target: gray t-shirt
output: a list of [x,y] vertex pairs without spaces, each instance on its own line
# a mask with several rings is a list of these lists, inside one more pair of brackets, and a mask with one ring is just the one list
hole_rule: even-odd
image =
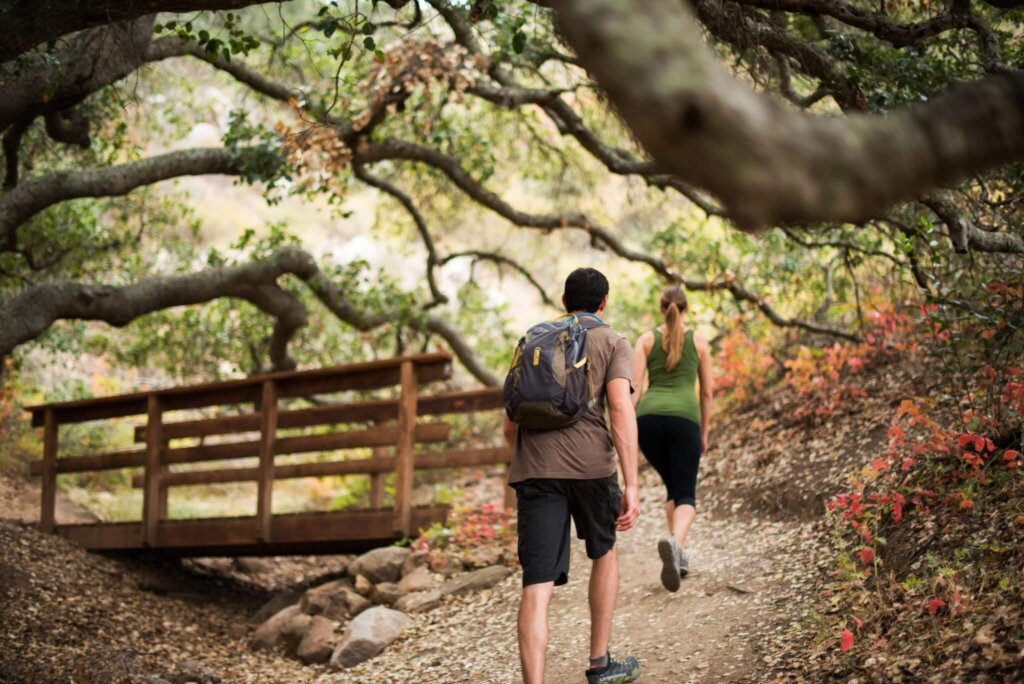
[[510,470],[509,482],[513,483],[533,478],[596,479],[616,473],[615,453],[612,437],[605,420],[605,396],[607,383],[616,378],[627,378],[632,389],[632,350],[627,338],[607,326],[600,326],[588,330],[587,341],[591,377],[595,392],[595,403],[580,420],[565,428],[552,430],[530,430],[519,426],[517,439]]

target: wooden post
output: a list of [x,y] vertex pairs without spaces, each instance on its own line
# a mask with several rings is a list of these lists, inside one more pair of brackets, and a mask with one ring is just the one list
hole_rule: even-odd
[[271,542],[272,494],[274,471],[274,453],[278,416],[277,390],[273,380],[263,381],[260,406],[261,422],[261,432],[257,488],[257,538],[264,543]]
[[52,408],[46,408],[44,415],[44,446],[42,466],[41,501],[40,527],[43,531],[52,532],[55,527],[56,466],[56,462],[58,450],[59,427]]
[[157,536],[160,518],[160,493],[163,468],[162,457],[162,413],[159,396],[151,393],[147,400],[147,433],[144,476],[142,533],[144,546],[156,546]]
[[[159,520],[166,520],[169,516],[169,487],[164,483],[165,477],[169,469],[167,465],[163,463],[163,459],[161,456],[160,473],[160,479],[161,483],[159,491]],[[165,438],[162,441],[162,453],[167,451],[170,447],[170,440]]]
[[398,439],[395,452],[395,530],[408,538],[412,533],[412,490],[414,466],[414,436],[417,406],[417,387],[416,370],[412,361],[404,361],[401,366],[400,374],[401,392],[399,401],[398,424]]

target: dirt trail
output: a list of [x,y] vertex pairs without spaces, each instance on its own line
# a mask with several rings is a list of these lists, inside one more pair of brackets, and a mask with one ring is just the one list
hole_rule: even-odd
[[[649,474],[642,478],[642,518],[634,529],[620,536],[620,591],[612,638],[612,653],[637,655],[645,671],[641,682],[685,683],[762,681],[756,647],[767,625],[778,625],[783,617],[797,620],[795,594],[800,591],[815,534],[809,524],[793,522],[769,522],[701,513],[687,547],[693,552],[692,571],[678,592],[670,595],[661,585],[655,544],[664,527],[660,484]],[[521,575],[517,573],[496,589],[458,604],[449,604],[376,659],[344,675],[327,675],[318,681],[396,682],[415,681],[512,683],[519,681],[515,618]],[[555,684],[582,681],[589,641],[587,594],[590,566],[580,541],[574,540],[569,584],[556,589],[551,610],[551,630],[546,681]]]
[[[720,481],[706,488],[705,497],[711,505],[702,507],[688,546],[693,553],[691,573],[674,595],[661,588],[655,543],[664,530],[662,486],[651,470],[641,474],[642,517],[635,528],[619,537],[621,581],[612,642],[613,654],[638,656],[645,671],[641,682],[758,682],[767,680],[764,644],[766,632],[778,633],[789,623],[808,619],[799,597],[805,594],[821,532],[796,519],[769,521],[732,511],[740,506],[722,504],[723,486]],[[408,683],[415,682],[511,684],[520,681],[515,624],[521,577],[518,572],[492,590],[450,600],[433,612],[416,616],[416,625],[377,657],[352,670],[337,673],[318,666],[306,667],[274,653],[251,653],[245,646],[248,630],[244,619],[250,609],[134,590],[148,581],[148,570],[125,586],[115,579],[116,591],[125,594],[112,605],[111,619],[129,617],[162,633],[168,629],[167,615],[178,615],[172,623],[204,625],[201,633],[186,635],[172,628],[160,640],[160,648],[167,650],[164,664],[192,657],[211,667],[226,682]],[[551,611],[551,633],[546,681],[552,684],[581,681],[590,638],[587,587],[591,567],[580,541],[574,539],[569,584],[556,589]],[[4,516],[33,519],[37,492],[24,493],[1,478]],[[99,576],[135,576],[137,568],[119,565],[114,561],[89,557],[89,563],[73,563],[81,571]],[[213,591],[199,575],[182,579],[172,572],[178,582],[198,582],[192,590]],[[50,551],[58,565],[59,548]],[[45,651],[48,657],[60,657],[58,652]]]

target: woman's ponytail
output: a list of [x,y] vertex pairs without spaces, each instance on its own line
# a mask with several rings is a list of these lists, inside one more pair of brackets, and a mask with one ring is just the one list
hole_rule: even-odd
[[682,289],[678,287],[669,287],[663,291],[661,299],[661,308],[664,314],[667,333],[663,338],[662,345],[666,353],[665,372],[669,373],[674,369],[681,359],[684,334],[680,322],[681,315],[688,307],[687,299]]

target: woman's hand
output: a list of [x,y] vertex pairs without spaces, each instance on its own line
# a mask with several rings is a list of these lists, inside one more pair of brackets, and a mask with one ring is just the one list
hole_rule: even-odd
[[706,453],[709,445],[709,438],[706,433],[702,433],[701,441],[702,439],[701,453],[702,455]]

